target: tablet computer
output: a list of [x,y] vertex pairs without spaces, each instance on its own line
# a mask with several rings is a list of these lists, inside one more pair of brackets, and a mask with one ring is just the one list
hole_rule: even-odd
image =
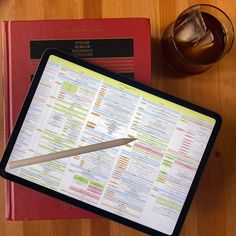
[[[49,49],[44,53],[2,158],[0,166],[1,175],[5,178],[121,223],[152,235],[178,235],[211,150],[221,124],[221,117],[214,112],[146,86],[122,76],[112,73],[54,49]],[[7,164],[12,161],[106,141],[125,137],[134,137],[138,139],[127,145],[27,166],[13,169],[9,169]]]

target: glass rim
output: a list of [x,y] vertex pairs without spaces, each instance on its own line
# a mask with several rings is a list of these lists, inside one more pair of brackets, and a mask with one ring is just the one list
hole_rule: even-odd
[[[174,30],[175,27],[177,23],[179,18],[184,14],[190,10],[191,8],[198,7],[208,7],[213,8],[221,13],[225,16],[228,21],[232,31],[232,41],[229,47],[228,48],[227,52],[223,51],[221,56],[214,61],[210,63],[206,63],[206,64],[213,64],[220,60],[223,57],[230,51],[233,45],[235,37],[235,32],[233,24],[231,20],[227,14],[222,10],[216,6],[210,4],[206,4],[202,3],[204,4],[196,4],[188,7],[179,14],[174,22],[173,27],[171,34],[173,38],[174,39],[175,39]],[[174,45],[179,54],[186,59],[189,60],[189,59],[184,57],[179,50],[174,40],[173,41]],[[194,62],[195,63],[200,65],[204,65],[205,63],[198,63]]]

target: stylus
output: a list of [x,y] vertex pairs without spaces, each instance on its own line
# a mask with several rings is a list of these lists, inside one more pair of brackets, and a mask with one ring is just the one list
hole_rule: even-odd
[[124,145],[136,140],[136,138],[123,138],[110,141],[80,147],[63,151],[52,153],[34,157],[13,161],[9,163],[8,163],[7,167],[10,169],[34,164],[58,159],[87,153],[110,148]]

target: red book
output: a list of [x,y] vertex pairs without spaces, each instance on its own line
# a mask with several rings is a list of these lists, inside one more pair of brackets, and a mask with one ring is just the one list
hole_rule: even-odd
[[[59,49],[69,53],[114,72],[119,73],[136,80],[147,85],[151,85],[150,24],[149,19],[141,18],[125,18],[121,19],[99,19],[77,20],[58,20],[36,21],[17,21],[3,22],[3,42],[4,84],[4,117],[5,143],[7,142],[28,89],[39,60],[44,50],[51,47]],[[6,180],[5,202],[5,215],[7,219],[16,220],[39,219],[86,218],[97,217],[96,215],[53,198],[12,182]]]

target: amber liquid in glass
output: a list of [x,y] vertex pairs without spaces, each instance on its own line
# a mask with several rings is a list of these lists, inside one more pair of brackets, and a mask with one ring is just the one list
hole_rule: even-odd
[[[201,16],[204,21],[205,26],[206,30],[206,34],[200,40],[192,41],[185,40],[181,40],[175,37],[175,33],[171,36],[167,29],[166,35],[164,38],[163,44],[166,56],[169,63],[175,68],[181,71],[189,73],[196,73],[201,72],[209,68],[211,64],[219,60],[223,54],[225,48],[226,42],[226,34],[224,28],[217,18],[205,12],[201,12]],[[190,17],[188,13],[186,13],[178,19],[176,26],[181,25],[182,21],[183,22]],[[173,25],[169,27],[173,29]],[[191,38],[191,34],[189,37]],[[181,32],[181,26],[180,29]]]

